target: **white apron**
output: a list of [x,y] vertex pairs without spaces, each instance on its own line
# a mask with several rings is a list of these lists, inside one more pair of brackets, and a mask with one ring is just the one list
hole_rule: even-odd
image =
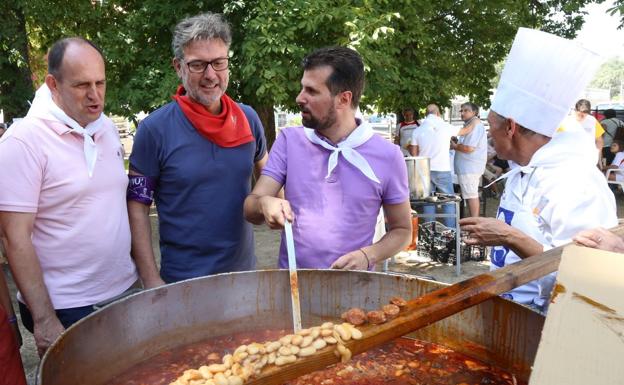
[[[519,230],[543,245],[548,244],[539,227],[537,218],[530,209],[534,191],[529,182],[534,169],[526,166],[524,175],[519,172],[510,174],[507,180],[505,189],[501,199],[497,214],[498,219]],[[535,306],[541,309],[548,303],[550,290],[548,286],[553,287],[549,282],[554,282],[555,273],[541,279],[535,280],[512,290],[502,295],[502,297],[527,305]],[[506,246],[494,246],[491,252],[491,270],[495,270],[504,266],[518,262],[522,259]]]

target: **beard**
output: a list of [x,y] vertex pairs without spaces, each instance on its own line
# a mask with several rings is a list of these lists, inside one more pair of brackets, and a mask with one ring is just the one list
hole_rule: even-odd
[[307,118],[302,115],[302,124],[306,127],[311,128],[317,131],[321,132],[331,127],[335,124],[336,120],[336,111],[334,106],[331,106],[327,113],[324,117],[318,117],[314,116],[311,112],[303,107],[301,109],[302,112],[306,112],[310,115]]
[[217,88],[212,92],[208,94],[201,92],[200,85],[214,85],[215,83],[209,81],[203,80],[198,83],[191,83],[188,78],[188,76],[184,76],[181,80],[184,87],[188,96],[198,103],[203,105],[207,107],[212,105],[216,102],[220,100],[221,96],[226,93],[227,85],[227,80],[224,85],[221,81],[217,81]]

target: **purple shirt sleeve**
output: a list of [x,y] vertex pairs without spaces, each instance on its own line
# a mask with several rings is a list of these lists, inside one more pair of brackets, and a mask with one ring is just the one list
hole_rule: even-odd
[[409,200],[409,192],[407,170],[406,163],[403,156],[398,147],[397,146],[393,156],[391,168],[392,172],[388,173],[388,178],[383,187],[383,196],[382,200],[383,204],[399,204]]
[[282,185],[284,185],[286,180],[287,164],[287,144],[286,133],[282,132],[276,139],[269,153],[268,161],[260,174],[269,176]]

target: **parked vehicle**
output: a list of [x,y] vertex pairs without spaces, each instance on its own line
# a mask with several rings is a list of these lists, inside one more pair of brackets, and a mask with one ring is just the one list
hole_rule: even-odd
[[596,119],[600,121],[604,119],[604,111],[608,109],[612,109],[616,112],[616,117],[624,122],[624,104],[620,103],[606,103],[604,104],[598,104],[592,109],[592,113],[596,118]]

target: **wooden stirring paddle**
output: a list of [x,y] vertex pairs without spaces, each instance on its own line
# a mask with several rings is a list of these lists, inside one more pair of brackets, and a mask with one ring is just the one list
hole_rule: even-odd
[[288,261],[290,282],[291,300],[294,332],[297,333],[302,329],[301,322],[301,315],[299,295],[298,280],[296,260],[296,256],[294,246],[294,242],[291,223],[286,219],[284,227],[285,231]]
[[[348,340],[344,345],[355,355],[426,326],[520,286],[557,270],[565,245],[488,273],[479,275],[458,283],[432,292],[408,302],[397,317],[383,324],[358,327],[363,333],[363,338],[359,340]],[[244,384],[278,385],[307,373],[323,369],[340,361],[334,353],[334,345],[320,350],[312,356],[298,358],[295,362],[281,367],[269,366],[264,369],[259,376],[250,379]],[[624,226],[618,226],[610,231],[619,236],[624,236]]]

